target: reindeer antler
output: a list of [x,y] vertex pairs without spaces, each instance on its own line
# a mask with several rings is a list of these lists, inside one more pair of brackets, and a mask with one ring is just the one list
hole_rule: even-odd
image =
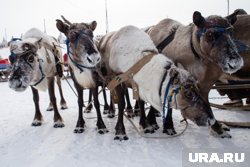
[[68,24],[68,25],[72,25],[72,23],[66,19],[62,14],[61,16],[64,22]]

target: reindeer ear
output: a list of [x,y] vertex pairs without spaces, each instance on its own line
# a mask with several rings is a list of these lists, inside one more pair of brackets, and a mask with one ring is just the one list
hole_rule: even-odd
[[63,33],[67,36],[69,28],[69,26],[68,25],[63,23],[61,20],[57,19],[56,22],[56,26],[59,31]]
[[194,24],[200,28],[204,27],[205,26],[205,22],[206,22],[204,17],[202,16],[200,12],[196,11],[193,13],[193,20]]
[[233,25],[237,20],[237,15],[243,15],[248,13],[244,10],[242,9],[236,9],[233,13],[225,17],[229,22],[229,23]]
[[97,22],[95,21],[91,21],[93,22],[89,23],[89,26],[92,31],[94,31],[95,30],[97,26]]

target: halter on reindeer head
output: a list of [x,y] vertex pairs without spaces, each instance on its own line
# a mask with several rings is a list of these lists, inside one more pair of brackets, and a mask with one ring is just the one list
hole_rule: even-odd
[[[196,47],[192,47],[192,51],[195,53],[196,57],[202,58],[202,55],[206,56],[203,58],[209,61],[214,62],[221,68],[223,72],[229,73],[233,73],[240,69],[243,65],[243,60],[239,54],[236,45],[232,39],[232,35],[233,27],[232,25],[234,20],[226,19],[222,17],[218,16],[209,16],[208,18],[204,18],[201,13],[196,11],[193,15],[193,20],[195,27],[194,36],[193,38],[197,43]],[[196,48],[199,48],[201,54],[196,53]],[[193,41],[191,37],[191,45],[194,46]]]
[[57,18],[56,22],[57,21],[56,25],[59,31],[63,33],[64,33],[67,38],[66,43],[67,45],[68,55],[72,63],[82,72],[86,69],[93,69],[100,61],[101,57],[94,43],[93,38],[93,32],[95,29],[97,25],[96,21],[94,21],[88,24],[86,23],[73,23],[73,24],[67,20],[62,16],[63,22]]

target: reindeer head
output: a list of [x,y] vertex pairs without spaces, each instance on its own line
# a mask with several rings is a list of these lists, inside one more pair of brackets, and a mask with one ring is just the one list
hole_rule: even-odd
[[24,91],[32,82],[35,78],[36,77],[36,73],[39,69],[39,65],[37,53],[36,54],[38,47],[34,43],[22,41],[17,41],[13,43],[11,43],[10,48],[11,54],[9,59],[10,59],[12,66],[12,68],[9,81],[9,87],[15,90],[16,91]]
[[59,31],[63,33],[64,33],[67,38],[68,53],[72,62],[74,62],[74,64],[78,64],[78,67],[82,67],[91,68],[96,66],[100,61],[101,57],[94,43],[93,38],[93,32],[95,29],[97,25],[96,21],[94,21],[88,24],[86,23],[76,23],[72,24],[62,16],[62,17],[64,21],[63,23],[61,20],[55,20],[57,21],[56,25]]
[[243,65],[243,59],[239,54],[236,45],[232,39],[233,23],[236,20],[229,17],[227,19],[219,16],[209,16],[208,18],[204,18],[201,13],[196,11],[193,15],[193,21],[195,25],[195,29],[193,33],[196,39],[194,44],[194,48],[199,50],[203,59],[216,63],[222,70],[224,72],[229,73],[233,73],[240,69]]
[[203,99],[199,92],[199,88],[197,86],[195,78],[193,77],[185,70],[173,68],[170,71],[170,78],[174,78],[173,83],[173,87],[176,92],[176,102],[175,102],[177,109],[180,109],[183,116],[183,117],[191,120],[195,123],[200,126],[205,125],[207,124],[209,120],[213,119],[213,114],[209,105],[208,102]]

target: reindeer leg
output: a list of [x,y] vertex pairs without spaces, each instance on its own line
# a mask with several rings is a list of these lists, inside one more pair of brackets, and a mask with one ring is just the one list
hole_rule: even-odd
[[67,109],[68,109],[68,107],[63,95],[63,93],[61,83],[61,79],[57,74],[56,78],[56,82],[58,86],[59,91],[61,99],[60,103],[61,107],[62,110]]
[[149,112],[147,116],[147,119],[149,123],[154,129],[154,130],[158,130],[159,128],[158,124],[157,124],[155,112],[156,109],[152,106],[150,106],[150,108]]
[[47,111],[53,111],[53,106],[51,100],[49,104],[49,105],[46,110]]
[[98,97],[98,86],[96,86],[96,87],[92,89],[94,101],[94,105],[97,113],[97,129],[98,133],[103,134],[108,132],[108,131],[103,121],[100,109],[100,105]]
[[52,103],[54,111],[54,127],[56,128],[60,128],[64,127],[63,119],[62,119],[61,115],[60,115],[57,107],[55,94],[54,85],[54,77],[49,77],[48,80],[48,87],[50,100]]
[[117,94],[119,100],[118,103],[118,118],[117,123],[115,127],[115,129],[116,131],[114,140],[128,140],[128,138],[126,134],[125,128],[123,120],[123,115],[125,107],[124,91],[121,85],[120,85],[118,86],[117,86],[115,90]]
[[69,66],[70,73],[72,77],[73,83],[74,81],[74,85],[76,89],[78,97],[78,118],[77,122],[76,127],[73,132],[76,133],[83,133],[84,131],[85,122],[83,118],[83,88],[78,84],[76,80],[73,72],[71,68]]
[[43,119],[42,115],[40,111],[39,102],[39,95],[38,90],[34,88],[31,86],[32,91],[33,95],[33,99],[35,106],[35,115],[33,121],[31,125],[34,126],[41,126],[42,124]]
[[134,108],[134,112],[135,116],[140,116],[140,110],[139,105],[137,100],[136,100]]
[[108,114],[108,118],[114,118],[115,116],[115,109],[112,99],[111,95],[110,98],[110,104]]
[[167,115],[165,121],[163,123],[163,133],[165,133],[169,135],[174,135],[176,134],[176,130],[175,132],[172,116],[172,110],[171,110],[167,112]]
[[210,131],[212,135],[217,137],[224,138],[231,138],[232,136],[227,132],[225,132],[229,130],[227,128],[226,131],[223,127],[222,123],[221,125],[216,119],[214,124],[210,126]]
[[108,114],[109,112],[109,108],[110,108],[107,101],[107,97],[106,93],[105,86],[102,86],[103,90],[104,106],[104,109],[103,114]]
[[140,114],[141,112],[140,117],[140,121],[139,123],[141,128],[143,129],[144,133],[154,133],[154,129],[149,123],[146,117],[145,110],[145,102],[142,100],[138,100],[138,104],[140,109]]
[[132,106],[130,102],[129,91],[128,93],[128,88],[126,88],[125,93],[126,103],[127,101],[126,105],[127,103],[126,108],[126,110],[124,111],[126,111],[129,118],[131,118],[135,116],[135,114],[133,112]]
[[[93,107],[91,100],[92,102],[92,93],[93,95],[92,89],[89,89],[89,96],[87,108],[85,109],[85,113],[90,113]],[[84,105],[84,104],[83,103],[83,105]]]

